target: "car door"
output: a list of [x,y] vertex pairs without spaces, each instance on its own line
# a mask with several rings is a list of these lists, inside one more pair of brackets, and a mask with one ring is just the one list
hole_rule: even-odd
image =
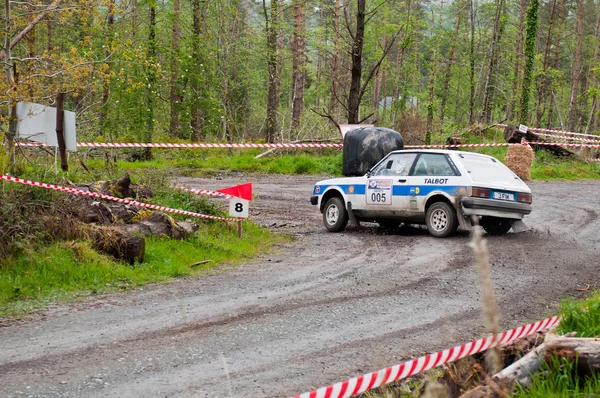
[[408,206],[408,200],[409,188],[407,184],[409,174],[412,166],[417,155],[416,153],[392,153],[379,164],[371,173],[368,177],[366,182],[365,193],[366,208],[371,214],[388,215],[392,215],[399,211],[403,212],[407,210]]
[[448,154],[440,153],[420,153],[415,162],[413,170],[408,178],[407,185],[408,192],[407,197],[408,205],[408,211],[418,213],[424,213],[427,199],[431,196],[437,194],[442,194],[447,197],[455,198],[466,192],[466,188],[462,179],[460,172]]

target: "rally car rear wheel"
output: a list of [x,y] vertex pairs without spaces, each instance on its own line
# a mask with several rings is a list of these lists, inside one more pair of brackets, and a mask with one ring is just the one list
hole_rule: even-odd
[[480,224],[486,232],[490,235],[502,235],[508,233],[512,227],[512,223],[510,219],[482,216],[480,222]]
[[426,224],[429,232],[433,237],[444,238],[454,233],[458,226],[458,221],[456,213],[452,206],[445,202],[437,202],[432,204],[427,211],[426,218]]
[[323,218],[324,224],[327,230],[331,232],[339,232],[344,230],[348,222],[348,213],[341,198],[337,197],[333,197],[328,200],[325,205],[323,211]]

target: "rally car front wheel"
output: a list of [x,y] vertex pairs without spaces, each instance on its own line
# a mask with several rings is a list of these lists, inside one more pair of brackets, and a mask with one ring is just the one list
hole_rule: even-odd
[[342,199],[338,197],[333,197],[328,200],[325,205],[323,211],[323,219],[326,229],[331,232],[339,232],[344,230],[348,222],[349,216]]
[[429,232],[433,237],[444,238],[454,233],[457,229],[458,225],[458,221],[456,213],[453,207],[449,204],[445,202],[436,202],[429,207],[426,214],[426,224]]

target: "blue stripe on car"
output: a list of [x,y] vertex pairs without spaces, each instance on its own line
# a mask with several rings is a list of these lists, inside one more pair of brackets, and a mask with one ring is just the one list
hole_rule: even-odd
[[[453,196],[459,196],[461,187],[466,190],[466,186],[431,185],[394,185],[392,191],[392,196],[426,196],[435,191],[441,191]],[[346,194],[364,195],[366,192],[366,184],[345,184],[343,185],[325,185],[315,186],[314,191],[314,195],[322,195],[330,186],[338,187]],[[352,194],[349,190],[351,186],[355,188]],[[419,193],[415,194],[415,188],[419,187]]]

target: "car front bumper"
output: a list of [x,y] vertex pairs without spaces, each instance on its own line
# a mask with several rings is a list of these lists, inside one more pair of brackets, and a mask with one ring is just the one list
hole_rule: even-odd
[[517,219],[521,219],[523,216],[531,213],[532,208],[531,204],[516,202],[507,202],[498,200],[472,197],[466,197],[461,200],[464,215],[471,215],[490,216]]
[[310,203],[313,205],[317,205],[318,203],[318,196],[312,196],[310,199]]

